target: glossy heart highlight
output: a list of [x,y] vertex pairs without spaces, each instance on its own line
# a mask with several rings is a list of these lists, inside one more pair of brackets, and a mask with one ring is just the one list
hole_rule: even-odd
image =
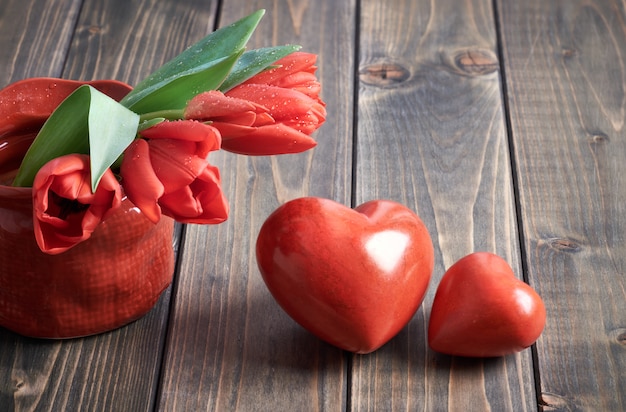
[[426,227],[416,214],[401,204],[383,200],[370,201],[352,209],[328,199],[307,197],[293,200],[283,205],[268,217],[259,233],[256,246],[257,263],[266,285],[278,303],[295,321],[320,338],[340,348],[357,353],[367,353],[376,350],[399,332],[410,320],[420,306],[431,278],[434,262],[433,244]]
[[533,344],[538,338],[543,330],[546,320],[545,306],[539,295],[528,285],[515,277],[512,269],[505,260],[494,254],[483,252],[477,252],[464,257],[450,267],[443,277],[438,287],[433,304],[429,322],[428,339],[430,347],[434,350],[446,354],[470,357],[490,357],[501,356],[520,351]]

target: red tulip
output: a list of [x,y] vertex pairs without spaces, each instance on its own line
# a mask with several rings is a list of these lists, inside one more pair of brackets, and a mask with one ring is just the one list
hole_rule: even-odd
[[283,58],[275,63],[276,68],[262,72],[242,84],[263,84],[296,90],[316,100],[323,106],[325,105],[319,98],[321,86],[314,73],[318,67],[315,66],[317,55],[304,52],[295,52]]
[[33,197],[34,229],[36,240],[41,250],[49,254],[59,254],[89,238],[100,222],[112,211],[120,206],[122,197],[121,187],[110,169],[103,175],[95,193],[91,192],[89,156],[80,154],[69,154],[52,160],[43,166],[36,175],[33,185]]
[[227,201],[221,190],[219,170],[208,163],[206,159],[209,153],[220,148],[220,135],[216,129],[208,125],[194,121],[165,121],[139,133],[146,139],[137,139],[126,149],[120,172],[126,195],[151,221],[157,222],[163,213],[183,223],[215,224],[226,220],[228,213]]
[[294,53],[276,62],[279,67],[262,72],[224,94],[217,91],[211,91],[200,94],[190,101],[185,111],[185,118],[208,121],[221,132],[222,140],[222,149],[236,153],[251,155],[270,155],[302,152],[315,146],[317,142],[309,136],[324,123],[326,115],[325,104],[319,97],[320,85],[314,74],[316,55],[306,53]]

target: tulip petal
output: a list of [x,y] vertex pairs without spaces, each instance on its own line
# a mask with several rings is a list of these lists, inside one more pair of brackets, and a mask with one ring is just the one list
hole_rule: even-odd
[[[269,112],[276,122],[290,122],[294,124],[306,123],[315,126],[313,130],[317,129],[325,119],[326,111],[324,107],[315,100],[295,90],[257,84],[250,84],[237,87],[228,92],[229,96],[252,101],[262,105],[268,108]],[[307,120],[302,117],[306,115],[311,115]]]
[[219,150],[221,143],[221,136],[218,130],[210,125],[205,124],[194,120],[184,120],[182,121],[165,121],[160,123],[141,132],[141,135],[150,139],[154,143],[163,140],[168,142],[158,144],[165,147],[165,151],[174,150],[180,152],[185,151],[185,156],[178,156],[182,158],[191,154],[205,159],[211,151]]
[[217,224],[226,220],[229,212],[228,203],[221,189],[219,172],[218,168],[207,164],[203,171],[192,184],[179,190],[179,191],[166,194],[159,200],[164,213],[178,221],[184,223],[207,224]]
[[202,171],[206,165],[205,157],[209,154],[203,148],[197,149],[193,142],[188,142],[171,139],[163,139],[150,141],[150,156],[155,174],[164,187],[164,193],[171,193],[191,184]]
[[158,222],[161,216],[161,209],[157,202],[164,192],[164,187],[155,173],[151,163],[148,143],[145,140],[137,139],[126,150],[125,155],[120,168],[120,172],[126,195],[142,212],[149,220],[155,223]]
[[92,233],[104,218],[121,204],[121,188],[110,169],[104,173],[95,193],[91,193],[91,180],[89,156],[78,154],[69,154],[54,159],[44,165],[36,175],[33,184],[33,224],[36,241],[43,252],[50,254],[56,254],[61,253],[90,237]]
[[164,121],[140,132],[142,137],[150,139],[175,139],[185,141],[189,141],[198,142],[207,141],[211,143],[212,150],[218,150],[220,143],[220,137],[216,130],[209,125],[195,120],[180,120],[176,121]]
[[324,104],[318,97],[321,90],[321,85],[313,73],[303,72],[296,72],[270,84],[274,86],[296,90],[310,97],[315,99],[320,103]]
[[243,135],[239,137],[224,139],[222,145],[222,149],[231,152],[239,154],[265,156],[266,155],[298,153],[311,149],[317,145],[316,141],[311,137],[292,128],[284,124],[281,123],[253,129],[250,133]]
[[302,72],[314,73],[316,69],[315,65],[317,57],[315,54],[303,52],[295,52],[275,62],[277,67],[263,72],[246,81],[244,84],[258,84],[277,85],[281,79],[293,73]]
[[[218,223],[226,219],[228,212],[227,202],[221,190],[218,169],[208,164],[206,159],[209,153],[220,148],[221,138],[217,128],[195,121],[188,120],[170,122],[166,121],[147,130],[148,140],[140,139],[129,147],[127,157],[141,161],[137,164],[129,164],[125,157],[121,169],[124,185],[131,184],[127,192],[130,199],[150,218],[160,217],[161,212],[182,223]],[[141,180],[154,182],[142,188]],[[135,178],[135,174],[141,176],[140,180]]]
[[185,109],[184,113],[184,117],[188,119],[195,119],[200,120],[226,116],[231,116],[238,113],[254,112],[260,109],[265,110],[251,102],[226,96],[222,92],[216,91],[209,91],[198,95],[191,100]]
[[219,130],[221,135],[223,136],[222,149],[224,149],[224,142],[227,140],[244,136],[253,132],[257,128],[252,126],[245,126],[237,124],[226,122],[213,122],[212,125]]

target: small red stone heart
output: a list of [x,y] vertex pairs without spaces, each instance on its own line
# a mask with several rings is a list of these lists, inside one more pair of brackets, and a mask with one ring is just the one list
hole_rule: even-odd
[[354,210],[330,200],[312,197],[295,199],[283,205],[270,215],[260,230],[256,246],[257,263],[266,285],[278,303],[295,321],[320,338],[340,348],[357,353],[367,353],[376,350],[399,332],[410,320],[421,304],[430,280],[434,263],[433,245],[426,227],[414,212],[402,205],[392,201],[376,200],[362,204]]
[[443,277],[437,289],[430,316],[428,334],[429,345],[435,351],[452,355],[471,357],[492,357],[505,355],[523,350],[535,342],[543,330],[546,320],[545,306],[539,295],[528,285],[515,277],[512,269],[505,260],[494,254],[485,252],[477,252],[464,257],[450,267]]

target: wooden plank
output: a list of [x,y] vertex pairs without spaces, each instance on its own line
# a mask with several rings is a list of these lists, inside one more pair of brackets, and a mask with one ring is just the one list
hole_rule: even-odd
[[[8,0],[0,3],[0,62],[0,84],[4,85],[23,78],[38,76],[60,76],[81,2],[77,1],[68,2],[60,0],[48,2],[42,7],[38,7],[36,0],[28,1],[18,1]],[[31,410],[36,406],[50,376],[50,368],[59,353],[59,345],[45,345],[46,349],[32,348],[32,340],[20,337],[0,327],[0,405],[7,410]],[[41,361],[41,366],[33,365]]]
[[626,228],[626,138],[624,125],[626,105],[626,13],[623,3],[618,1],[590,2],[586,1],[550,2],[536,0],[524,2],[498,1],[511,125],[519,185],[524,245],[530,281],[546,301],[548,316],[547,329],[538,343],[538,368],[541,375],[541,401],[545,410],[626,410],[626,277],[626,245],[623,238]]
[[70,51],[66,76],[79,79],[112,78],[135,84],[164,63],[201,38],[214,27],[217,4],[216,0],[188,0],[172,2],[161,2],[157,0],[143,0],[130,2],[118,0],[104,2],[92,0],[87,2],[89,9],[84,11],[85,16],[76,29],[75,45]]
[[275,2],[265,0],[248,2],[224,2],[220,24],[227,24],[260,8],[268,10],[250,43],[250,48],[289,43],[301,44],[307,52],[319,53],[319,71],[329,115],[327,122],[315,135],[320,145],[312,151],[297,155],[253,158],[224,153],[211,154],[210,161],[220,167],[224,190],[231,204],[230,220],[218,226],[188,226],[173,308],[159,407],[163,410],[247,410],[270,411],[336,410],[346,409],[346,361],[343,352],[320,341],[303,330],[280,309],[266,289],[256,266],[254,247],[258,231],[265,218],[282,202],[305,195],[329,197],[348,204],[350,200],[354,23],[355,5],[353,1],[336,2],[332,0]]
[[3,0],[0,5],[0,63],[0,85],[3,86],[11,82],[30,77],[53,76],[60,76],[82,0],[65,1],[61,0],[48,1],[44,4],[37,0]]
[[[0,406],[17,410],[108,410],[131,411],[151,410],[154,406],[164,344],[170,297],[169,289],[164,294],[154,309],[143,318],[127,326],[111,332],[87,338],[62,341],[48,341],[25,339],[7,332],[2,333],[0,343],[0,373],[6,378],[0,379]],[[164,2],[153,0],[130,2],[124,0],[108,1],[91,0],[84,3],[63,76],[70,78],[115,78],[132,83],[143,77],[202,36],[212,24],[216,3],[199,0]],[[45,53],[32,49],[27,59],[41,58],[41,65],[46,65]],[[48,45],[53,53],[62,53],[63,49]],[[9,19],[17,19],[17,9]],[[51,11],[44,16],[58,15]],[[30,30],[38,31],[35,25]],[[74,22],[67,21],[74,28]],[[37,35],[48,35],[44,32]]]
[[358,101],[358,129],[356,167],[356,204],[375,198],[393,199],[413,208],[424,220],[433,238],[436,260],[431,286],[421,308],[406,328],[388,344],[372,354],[354,357],[350,402],[353,410],[375,410],[528,411],[537,409],[530,351],[495,359],[464,359],[435,354],[426,344],[427,321],[437,285],[446,268],[466,254],[479,250],[495,252],[509,261],[516,272],[521,275],[517,228],[508,145],[499,79],[495,28],[491,1],[397,1],[383,3],[373,0],[363,0],[360,20],[361,86]]

